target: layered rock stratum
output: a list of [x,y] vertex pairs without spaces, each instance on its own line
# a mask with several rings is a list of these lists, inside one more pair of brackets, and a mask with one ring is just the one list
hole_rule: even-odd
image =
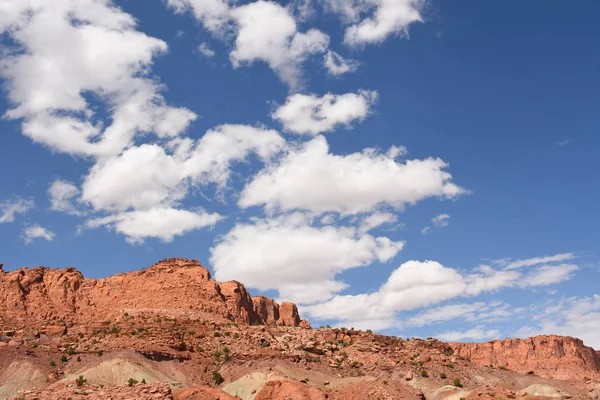
[[218,283],[198,261],[175,258],[163,260],[148,268],[101,279],[86,279],[77,269],[25,268],[6,273],[0,266],[0,399],[78,399],[269,400],[320,400],[463,399],[551,398],[596,399],[600,396],[600,360],[598,352],[573,337],[546,336],[479,343],[444,343],[434,339],[404,339],[344,328],[311,328],[307,321],[301,319],[296,305],[250,294],[240,281]]

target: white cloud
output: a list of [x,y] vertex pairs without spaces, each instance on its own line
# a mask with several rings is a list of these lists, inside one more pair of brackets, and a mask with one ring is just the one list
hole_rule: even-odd
[[443,341],[462,341],[466,339],[475,340],[479,341],[487,339],[497,339],[499,335],[499,330],[485,330],[485,326],[478,326],[478,327],[465,331],[450,331],[436,335],[437,338]]
[[131,208],[136,209],[146,210],[161,204],[172,204],[185,196],[187,188],[183,181],[185,176],[180,160],[166,154],[163,148],[155,144],[147,144],[130,148],[118,157],[113,157],[95,165],[90,171],[83,185],[83,200],[90,203],[97,210],[123,211]]
[[218,37],[225,40],[232,36],[236,37],[230,56],[230,60],[235,68],[253,63],[257,61],[263,61],[286,83],[294,90],[300,86],[302,77],[302,64],[311,56],[325,53],[329,44],[329,37],[320,31],[312,28],[306,32],[299,32],[291,10],[273,2],[260,0],[233,8],[228,2],[220,0],[168,0],[168,5],[179,13],[191,10],[204,27]]
[[231,163],[244,161],[252,151],[262,159],[267,160],[285,146],[284,140],[276,131],[241,125],[223,125],[209,131],[195,143],[188,139],[183,139],[172,143],[174,149],[173,154],[167,154],[164,148],[156,144],[146,144],[128,149],[120,156],[107,159],[96,164],[87,176],[83,185],[83,199],[91,204],[96,210],[123,211],[130,209],[146,210],[159,206],[172,206],[185,197],[191,184],[206,185],[214,183],[223,188],[228,183]]
[[[412,260],[404,263],[394,270],[386,282],[375,292],[367,294],[345,295],[338,295],[328,301],[302,308],[305,314],[319,320],[336,320],[343,324],[359,321],[373,321],[389,319],[389,326],[400,325],[396,318],[399,313],[428,306],[459,297],[471,297],[486,293],[495,292],[505,288],[529,288],[549,285],[569,279],[572,272],[577,268],[560,266],[557,271],[538,270],[528,275],[512,270],[496,270],[485,265],[470,273],[464,273],[457,269],[446,267],[435,261],[416,261]],[[463,315],[476,309],[485,310],[477,304],[449,306],[427,312],[420,316],[425,320],[440,319],[443,312],[453,316]],[[507,316],[505,307],[502,313],[487,312],[476,317],[481,320]],[[416,326],[418,316],[408,322]]]
[[414,326],[416,327],[429,325],[435,323],[452,320],[460,317],[465,318],[479,311],[488,309],[487,303],[482,302],[478,302],[476,303],[468,304],[464,303],[456,304],[452,304],[436,308],[432,308],[412,317],[405,322],[405,326]]
[[571,279],[572,273],[578,270],[578,266],[571,264],[562,264],[558,265],[545,265],[537,268],[532,272],[523,278],[520,285],[525,287],[532,286],[546,286]]
[[513,261],[507,260],[498,260],[500,265],[504,265],[506,269],[517,269],[519,268],[533,266],[541,264],[556,262],[571,260],[575,258],[574,253],[564,253],[551,256],[538,257]]
[[225,124],[208,131],[199,141],[184,164],[185,173],[198,184],[215,183],[223,188],[227,184],[230,174],[230,165],[234,162],[244,161],[250,153],[254,153],[265,163],[286,147],[285,141],[275,130],[243,125]]
[[309,56],[325,52],[329,44],[329,37],[316,29],[312,29],[304,33],[297,31],[297,26],[293,17],[287,9],[277,4],[260,0],[255,2],[241,6],[231,10],[231,16],[236,22],[238,29],[234,49],[230,54],[230,58],[234,67],[259,61],[264,61],[276,72],[280,79],[294,89],[299,87],[302,74],[301,65]]
[[[450,224],[449,223],[450,216],[446,214],[440,214],[435,217],[431,220],[433,227],[441,228],[442,227],[446,227]],[[429,233],[431,229],[431,226],[425,226],[421,231],[422,234],[425,235]]]
[[[138,133],[152,132],[158,137],[173,137],[181,133],[196,116],[187,109],[168,107],[160,93],[161,88],[148,74],[154,56],[167,50],[166,43],[135,30],[135,22],[133,18],[108,2],[95,0],[57,0],[50,3],[43,0],[6,0],[2,5],[0,32],[9,35],[19,47],[19,51],[12,52],[0,62],[0,76],[6,79],[8,98],[14,106],[4,115],[11,119],[23,119],[22,132],[34,141],[59,151],[78,155],[99,156],[116,155],[129,145]],[[97,99],[109,109],[109,125],[105,126],[100,122],[94,104]]]
[[0,202],[0,224],[14,222],[17,214],[25,214],[32,209],[35,205],[33,200],[29,199],[23,199],[19,197],[14,197],[13,199],[7,200]]
[[72,183],[62,179],[57,179],[53,181],[48,190],[48,194],[50,199],[50,210],[62,212],[73,215],[80,216],[85,214],[74,202],[79,201],[80,190]]
[[334,212],[352,214],[375,211],[380,205],[388,205],[401,210],[405,204],[413,204],[428,197],[453,198],[467,191],[451,182],[451,175],[444,170],[448,165],[440,159],[431,158],[398,162],[394,159],[399,151],[391,151],[383,155],[372,149],[366,149],[361,153],[355,153],[344,156],[330,154],[327,142],[324,137],[318,136],[297,150],[291,152],[277,164],[272,164],[262,171],[244,188],[238,204],[243,208],[264,204],[267,210],[308,210],[315,213]]
[[56,235],[51,231],[37,224],[27,227],[23,232],[23,238],[26,244],[30,244],[33,240],[38,239],[44,239],[48,241],[53,241]]
[[228,1],[224,0],[167,0],[168,6],[174,9],[176,13],[183,13],[191,10],[198,21],[201,21],[205,28],[213,33],[218,33],[223,31],[229,23],[230,19],[229,12],[230,10]]
[[515,334],[522,337],[544,334],[550,334],[570,336],[579,338],[583,340],[585,344],[599,350],[600,348],[600,337],[597,332],[600,332],[600,293],[585,297],[578,297],[564,298],[549,304],[544,304],[538,311],[537,320],[534,325],[526,326],[517,331]]
[[171,242],[175,236],[179,236],[193,230],[214,225],[224,217],[216,213],[209,214],[203,211],[197,212],[171,208],[164,208],[158,207],[143,211],[136,211],[126,212],[106,217],[89,220],[85,225],[89,228],[96,228],[102,226],[107,226],[126,236],[129,243],[136,244],[143,243],[146,238],[157,238],[164,242]]
[[397,218],[394,214],[383,212],[376,212],[364,218],[360,226],[359,231],[362,233],[367,232],[380,226],[385,224],[389,224],[397,222]]
[[327,300],[334,294],[346,288],[346,284],[335,279],[336,275],[345,270],[369,265],[375,261],[386,262],[395,256],[403,247],[403,242],[394,242],[385,237],[376,237],[358,232],[356,228],[340,226],[315,227],[311,225],[310,220],[306,215],[297,213],[272,219],[258,220],[252,224],[238,224],[219,241],[211,250],[210,261],[215,271],[215,277],[219,280],[238,279],[248,286],[262,290],[275,289],[279,291],[279,296],[288,300],[303,303],[308,303]]
[[351,93],[336,95],[330,93],[320,97],[313,95],[296,94],[288,97],[285,103],[277,108],[272,114],[272,118],[280,122],[287,131],[299,134],[314,135],[333,130],[340,125],[345,125],[348,129],[353,121],[363,121],[371,112],[371,108],[378,98],[377,92],[361,90],[357,93]]
[[432,219],[432,224],[436,227],[445,227],[449,225],[449,222],[450,216],[446,214],[442,214],[438,215]]
[[344,41],[349,45],[356,46],[372,43],[380,43],[392,34],[402,34],[407,36],[410,24],[422,21],[420,10],[425,2],[424,0],[323,0],[327,8],[331,11],[341,15],[345,22],[350,25],[346,29]]
[[334,76],[338,76],[346,73],[355,71],[358,67],[358,63],[355,61],[346,59],[334,51],[328,50],[324,57],[324,65],[327,69],[328,73]]
[[210,58],[214,56],[215,54],[215,52],[207,43],[203,42],[198,47],[198,51],[205,56]]

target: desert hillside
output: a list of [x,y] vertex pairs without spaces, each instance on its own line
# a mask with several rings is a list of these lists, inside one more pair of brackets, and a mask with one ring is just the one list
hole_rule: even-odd
[[296,305],[263,297],[252,297],[241,282],[216,282],[197,260],[165,259],[148,268],[103,279],[87,279],[76,269],[25,268],[11,272],[0,271],[0,399],[241,399],[248,400],[285,399],[459,399],[554,398],[597,399],[600,395],[600,354],[577,338],[546,336],[479,343],[444,343],[434,339],[404,340],[351,329],[313,328],[299,316]]

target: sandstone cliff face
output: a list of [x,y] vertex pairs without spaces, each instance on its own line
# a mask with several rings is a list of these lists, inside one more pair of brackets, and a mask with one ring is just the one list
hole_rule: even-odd
[[550,335],[545,335],[522,339],[509,339],[492,341],[485,343],[451,343],[455,353],[480,366],[492,365],[496,367],[505,367],[516,372],[523,373],[533,372],[542,376],[558,379],[570,379],[586,374],[593,376],[600,374],[600,358],[597,352],[593,349],[584,345],[580,339]]
[[298,326],[301,322],[295,304],[283,303],[280,307],[274,300],[262,297],[252,298],[243,285],[236,281],[220,283],[212,279],[209,271],[197,261],[178,258],[163,260],[148,268],[138,271],[120,274],[102,279],[86,279],[74,267],[59,270],[42,267],[21,269],[7,274],[0,267],[0,309],[5,311],[0,314],[0,321],[4,327],[17,328],[29,325],[47,326],[49,331],[60,333],[66,324],[104,321],[126,313],[132,315],[143,312],[156,313],[174,318],[185,315],[190,318],[213,320],[217,322],[230,321],[246,324],[270,324]]

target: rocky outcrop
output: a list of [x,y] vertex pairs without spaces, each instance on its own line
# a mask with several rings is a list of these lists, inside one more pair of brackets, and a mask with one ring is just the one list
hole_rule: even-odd
[[220,283],[212,279],[209,271],[197,261],[180,258],[172,258],[163,260],[143,270],[120,274],[102,279],[86,279],[73,267],[59,270],[42,267],[22,269],[8,273],[0,269],[0,310],[0,323],[11,330],[29,326],[55,326],[54,332],[69,324],[104,321],[126,314],[157,314],[175,318],[184,316],[195,319],[212,320],[219,322],[231,321],[246,324],[270,324],[299,326],[301,322],[296,305],[284,302],[280,307],[274,300],[264,297],[252,298],[242,283],[235,281]]
[[269,325],[300,326],[306,328],[310,328],[310,323],[306,320],[301,320],[298,311],[297,307],[294,303],[284,302],[280,305],[274,300],[263,296],[256,296],[252,298],[255,312],[264,324]]
[[252,298],[254,306],[254,310],[257,315],[263,320],[265,324],[270,325],[276,325],[280,320],[279,308],[279,304],[273,299],[262,296],[256,296]]
[[538,375],[556,379],[565,379],[580,378],[582,374],[593,375],[600,375],[600,358],[595,350],[584,345],[580,339],[569,337],[546,335],[522,339],[513,339],[497,340],[484,343],[450,343],[457,355],[467,358],[472,362],[480,366],[488,366],[503,367],[521,373],[528,373],[532,372]]

